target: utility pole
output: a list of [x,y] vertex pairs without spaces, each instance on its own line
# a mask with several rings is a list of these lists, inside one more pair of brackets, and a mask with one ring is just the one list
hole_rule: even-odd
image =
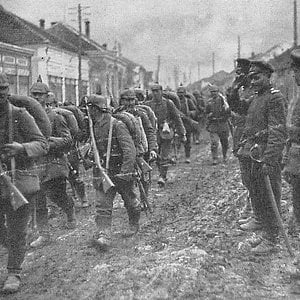
[[81,4],[78,4],[78,23],[79,27],[78,42],[78,91],[79,99],[81,99],[82,95],[82,75],[81,71],[82,59],[82,42],[81,38],[82,34],[82,18],[81,13],[82,7],[81,9]]
[[237,54],[237,58],[240,58],[241,56],[241,45],[240,36],[238,36],[238,45]]
[[159,83],[159,79],[160,65],[160,55],[158,55],[157,60],[157,69],[155,79],[156,82]]
[[[82,11],[85,9],[89,8],[91,6],[81,6],[81,4],[78,4],[77,9],[76,7],[68,8],[71,10],[77,10],[77,20],[71,20],[73,21],[77,21],[78,23],[78,46],[77,50],[78,62],[78,97],[77,102],[83,96],[82,83],[82,51],[83,53],[82,44]],[[90,15],[90,13],[85,13],[85,15]]]
[[298,37],[297,22],[297,0],[294,0],[294,47],[297,47],[298,43]]
[[198,81],[200,81],[200,63],[198,60]]
[[212,75],[216,74],[215,73],[215,54],[213,51],[212,56]]

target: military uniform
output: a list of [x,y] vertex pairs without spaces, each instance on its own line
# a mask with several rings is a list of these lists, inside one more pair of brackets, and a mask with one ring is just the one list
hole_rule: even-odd
[[[157,118],[157,141],[159,148],[159,152],[160,158],[158,162],[159,174],[160,172],[159,184],[164,185],[167,178],[168,165],[170,160],[171,150],[171,146],[172,140],[174,136],[174,130],[176,127],[176,130],[181,139],[186,140],[185,135],[185,129],[180,116],[177,109],[172,101],[162,97],[159,99],[154,99],[145,103],[147,105],[151,107],[155,114]],[[152,91],[162,91],[162,86],[156,84],[151,87]],[[167,124],[168,130],[164,132],[164,125]]]
[[[132,235],[137,232],[139,228],[139,224],[141,205],[134,191],[135,180],[134,178],[136,155],[136,150],[131,136],[125,124],[113,118],[109,111],[109,107],[105,98],[97,95],[93,95],[88,98],[88,104],[90,108],[92,117],[94,134],[100,158],[105,166],[107,165],[107,155],[110,155],[107,170],[109,176],[115,185],[115,187],[110,189],[106,192],[104,192],[102,183],[99,183],[99,171],[96,166],[93,171],[94,177],[94,186],[96,190],[96,215],[95,219],[98,230],[97,231],[95,241],[100,246],[106,247],[110,245],[111,230],[113,202],[117,192],[121,195],[129,218],[129,231]],[[108,139],[111,126],[112,125],[111,152],[107,154],[108,144]]]
[[205,118],[206,120],[205,113],[205,109],[206,105],[204,100],[202,96],[199,91],[198,92],[197,90],[193,92],[193,94],[196,100],[196,110],[197,108],[196,120],[198,123],[198,128],[194,134],[195,139],[195,143],[198,144],[200,143],[200,138],[201,130],[205,125]]
[[[9,143],[10,136],[9,129],[9,107],[7,94],[9,85],[7,77],[2,73],[0,76],[0,96],[1,100],[0,107],[0,137],[2,164],[6,165],[9,172],[11,169],[11,157],[15,156],[15,166],[16,170],[30,170],[33,172],[34,159],[47,153],[48,145],[46,140],[39,129],[31,115],[24,109],[16,107],[10,104],[11,110],[11,121],[12,137],[13,143],[17,143],[22,146],[17,150],[7,148]],[[26,248],[26,232],[30,211],[28,205],[24,205],[15,211],[10,203],[10,192],[4,183],[1,178],[0,187],[0,211],[6,214],[7,229],[8,265],[7,263],[8,277],[3,288],[3,292],[16,292],[20,284],[20,279],[21,265],[24,259]],[[30,203],[32,200],[33,194],[26,194],[25,196]]]
[[[231,87],[227,91],[227,100],[230,107],[232,111],[232,119],[234,128],[233,133],[233,148],[232,152],[237,157],[237,153],[245,127],[246,117],[246,111],[242,112],[236,110],[237,105],[236,107],[235,103],[251,101],[251,97],[254,93],[250,86],[250,82],[246,75],[249,73],[250,61],[247,59],[239,58],[237,60],[236,77]],[[247,161],[238,156],[240,168],[242,182],[249,192],[250,182],[249,173],[247,169],[249,166]],[[250,199],[248,194],[245,208],[241,211],[242,216],[249,213],[251,209]]]
[[36,240],[31,243],[31,247],[39,247],[49,240],[50,236],[48,218],[47,199],[48,199],[57,205],[66,213],[67,219],[67,227],[74,228],[75,224],[74,203],[72,198],[67,195],[66,190],[66,181],[69,171],[66,154],[69,151],[72,144],[72,139],[70,131],[62,115],[55,113],[51,107],[45,107],[45,102],[48,100],[39,99],[38,95],[39,93],[47,97],[48,87],[42,83],[34,83],[30,90],[32,94],[44,107],[51,124],[52,133],[48,139],[49,143],[49,150],[46,156],[42,157],[39,162],[39,165],[41,170],[39,175],[41,184],[41,188],[37,195],[36,208],[36,219],[38,228],[40,235],[37,240]]
[[83,181],[80,177],[79,169],[80,165],[80,159],[78,153],[79,150],[77,148],[79,143],[86,140],[87,132],[86,123],[84,118],[84,114],[82,113],[80,109],[73,105],[64,105],[63,108],[72,112],[76,119],[78,126],[78,133],[74,137],[72,147],[68,154],[68,161],[70,165],[70,170],[68,179],[73,189],[78,195],[80,199],[82,208],[85,208],[89,206],[89,204],[86,196],[85,185]]
[[189,163],[190,161],[191,142],[192,138],[193,129],[192,122],[192,116],[194,117],[196,114],[196,107],[191,98],[187,97],[186,94],[187,93],[185,88],[180,86],[177,90],[177,94],[180,100],[180,111],[182,112],[183,116],[182,118],[183,122],[186,132],[186,139],[187,139],[184,145],[186,162]]
[[[207,124],[207,129],[210,135],[211,150],[213,162],[213,164],[216,164],[218,160],[218,151],[219,139],[222,147],[223,160],[226,161],[227,157],[227,153],[229,145],[228,139],[229,135],[228,119],[230,115],[230,109],[226,105],[225,101],[222,96],[218,94],[218,95],[209,99],[206,106]],[[216,86],[211,86],[209,91],[217,93],[220,92]]]
[[[291,115],[291,119],[288,123],[288,127],[289,141],[285,161],[285,166],[283,172],[285,177],[292,187],[292,195],[293,211],[295,222],[295,224],[291,224],[290,233],[299,233],[300,229],[300,101],[299,96],[296,102]],[[295,75],[295,79],[297,86],[300,86],[299,69],[300,71],[300,53],[299,48],[291,52],[292,66],[294,70]]]
[[[143,158],[148,162],[153,159],[157,158],[158,147],[157,143],[156,130],[152,125],[153,121],[151,122],[145,109],[146,108],[136,105],[135,106],[136,100],[135,92],[129,89],[123,91],[120,95],[120,102],[125,104],[118,109],[121,111],[125,111],[133,115],[141,120],[142,127],[145,133],[148,148],[146,153],[143,154]],[[141,181],[146,195],[148,195],[149,188],[150,184],[150,178],[146,178],[148,174],[143,173],[141,177]],[[146,106],[150,111],[151,107]]]
[[[259,85],[255,82],[261,81],[262,76],[271,76],[273,70],[272,66],[267,63],[258,61],[253,61],[251,66],[249,75],[251,79],[251,83],[257,92],[251,101],[240,101],[240,112],[247,114],[244,133],[242,138],[244,142],[237,154],[242,158],[247,166],[246,170],[250,179],[250,185],[249,189],[252,208],[254,211],[256,224],[260,224],[264,232],[266,242],[257,246],[253,251],[257,253],[265,252],[272,249],[278,235],[278,227],[275,214],[272,208],[271,202],[266,195],[268,194],[265,184],[265,176],[269,176],[275,199],[280,211],[281,187],[281,166],[282,154],[286,139],[286,119],[285,100],[282,95],[278,90],[273,89],[270,83]],[[252,221],[241,226],[247,229]],[[262,162],[257,162],[252,158],[256,156]],[[258,145],[253,152],[253,147],[256,143]]]

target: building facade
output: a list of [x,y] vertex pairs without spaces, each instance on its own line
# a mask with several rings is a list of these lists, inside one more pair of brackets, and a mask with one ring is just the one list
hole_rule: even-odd
[[0,71],[6,73],[9,79],[10,83],[10,93],[13,94],[25,95],[29,95],[29,89],[32,83],[32,68],[31,59],[35,52],[30,49],[28,49],[5,43],[0,42]]

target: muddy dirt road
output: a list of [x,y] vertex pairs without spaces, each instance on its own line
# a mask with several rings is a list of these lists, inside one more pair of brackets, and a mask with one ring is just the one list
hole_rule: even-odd
[[[53,228],[52,242],[43,248],[33,251],[29,249],[24,266],[22,289],[18,294],[7,296],[0,295],[1,299],[43,300],[74,299],[211,299],[298,299],[290,293],[290,277],[288,272],[292,266],[282,239],[277,252],[267,257],[255,257],[239,244],[251,235],[238,230],[237,222],[239,209],[244,203],[244,197],[238,197],[245,192],[240,182],[237,160],[231,156],[227,164],[211,165],[209,157],[209,147],[206,143],[199,146],[193,146],[192,164],[185,164],[182,159],[170,172],[170,178],[165,189],[160,189],[153,183],[151,201],[154,208],[154,214],[150,216],[142,215],[140,234],[130,238],[122,238],[122,232],[127,222],[125,211],[119,198],[115,203],[113,228],[114,232],[112,249],[108,252],[102,252],[93,247],[92,238],[94,229],[93,208],[78,212],[78,228],[70,231],[63,229],[61,214],[51,220]],[[285,219],[290,204],[288,187],[284,184],[283,195],[284,204],[283,209]],[[1,283],[3,283],[7,256],[3,254],[0,258]],[[294,250],[299,254],[299,240],[292,239]],[[91,186],[88,190],[91,200],[94,196]]]

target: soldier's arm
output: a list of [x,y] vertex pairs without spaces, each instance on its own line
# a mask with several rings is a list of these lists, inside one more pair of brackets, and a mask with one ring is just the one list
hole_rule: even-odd
[[141,112],[140,115],[142,122],[143,127],[147,138],[149,151],[156,151],[157,153],[158,147],[157,142],[156,135],[155,131],[148,117],[145,113]]
[[264,152],[263,157],[264,162],[271,165],[275,165],[281,161],[282,157],[282,153],[287,140],[286,119],[285,102],[284,98],[280,92],[275,92],[271,96],[268,102],[268,133],[267,146]]
[[172,101],[168,100],[167,99],[168,103],[168,107],[171,118],[175,123],[176,128],[177,132],[180,136],[185,136],[186,132],[181,118],[179,112]]
[[46,139],[41,132],[34,119],[26,110],[22,110],[19,116],[18,125],[18,130],[23,137],[25,142],[22,144],[25,150],[27,156],[32,158],[42,156],[47,154],[48,148],[48,143]]
[[53,134],[55,134],[56,135],[50,137],[49,139],[50,151],[54,151],[65,152],[69,150],[72,144],[72,139],[71,134],[66,122],[62,116],[58,114],[55,115],[54,123],[54,127]]
[[117,140],[122,151],[123,161],[122,159],[121,173],[126,175],[127,174],[132,174],[134,171],[134,167],[136,159],[136,150],[131,136],[125,124],[119,121],[115,121],[115,123],[114,123]]

